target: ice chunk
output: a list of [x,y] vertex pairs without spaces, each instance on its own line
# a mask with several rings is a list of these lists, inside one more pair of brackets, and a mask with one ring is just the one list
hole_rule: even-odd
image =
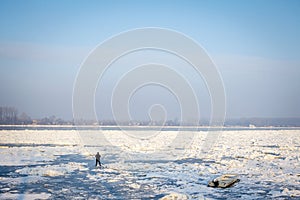
[[187,195],[183,194],[176,193],[172,193],[170,194],[165,196],[160,199],[161,200],[185,200],[189,199]]

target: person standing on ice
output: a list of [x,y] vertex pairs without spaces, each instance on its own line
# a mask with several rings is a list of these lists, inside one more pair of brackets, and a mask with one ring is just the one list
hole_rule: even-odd
[[98,162],[100,167],[101,167],[101,163],[100,160],[101,156],[98,151],[96,155],[95,154],[96,162],[95,166],[97,166]]

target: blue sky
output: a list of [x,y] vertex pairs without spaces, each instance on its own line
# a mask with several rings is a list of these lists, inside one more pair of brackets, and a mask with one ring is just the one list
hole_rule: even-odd
[[70,119],[72,115],[72,98],[73,84],[81,63],[95,46],[106,39],[120,32],[135,28],[148,27],[159,27],[173,29],[189,36],[203,46],[217,65],[223,78],[227,96],[227,117],[300,117],[300,94],[299,90],[300,82],[299,76],[300,68],[300,1],[270,1],[265,1],[0,1],[0,91],[1,95],[0,105],[17,107],[20,112],[24,111],[33,117],[40,117],[52,115]]

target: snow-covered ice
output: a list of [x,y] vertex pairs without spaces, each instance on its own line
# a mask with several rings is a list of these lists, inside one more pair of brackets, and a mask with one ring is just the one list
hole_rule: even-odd
[[[151,141],[151,138],[137,139],[129,141],[117,136],[122,134],[120,130],[104,131],[100,134],[94,130],[79,134],[74,130],[1,130],[0,137],[0,199],[161,199],[271,199],[275,198],[284,199],[300,199],[300,130],[226,130],[222,132],[211,150],[206,154],[201,154],[201,146],[205,141],[207,132],[200,131],[196,132],[191,144],[187,148],[176,150],[181,152],[178,157],[172,152],[166,152],[160,148],[167,145],[170,139],[174,138],[175,131],[162,131],[159,140]],[[241,181],[230,188],[222,189],[206,187],[208,181],[224,173],[231,173],[238,174]],[[94,153],[100,152],[104,168],[95,168]],[[103,135],[114,146],[103,143],[101,139]],[[166,156],[160,157],[156,154],[167,154],[170,159]],[[151,157],[157,149],[161,150]]]

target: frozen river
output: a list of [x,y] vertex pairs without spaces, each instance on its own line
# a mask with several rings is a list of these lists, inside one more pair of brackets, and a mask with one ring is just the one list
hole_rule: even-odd
[[[280,199],[300,199],[300,130],[223,130],[209,152],[200,155],[201,146],[205,140],[207,132],[201,131],[194,132],[193,138],[186,148],[179,148],[175,151],[156,151],[168,144],[168,140],[174,139],[175,131],[163,131],[151,138],[144,137],[126,141],[124,137],[120,137],[123,133],[119,130],[104,130],[101,135],[95,130],[86,130],[80,134],[75,130],[0,130],[0,199],[159,199],[169,194],[180,195],[182,199]],[[231,173],[238,174],[240,181],[232,187],[225,189],[207,187],[208,181],[223,173]],[[102,156],[103,169],[95,168],[94,155],[98,150]],[[131,138],[135,138],[135,134],[143,131],[136,131],[130,130],[129,134]],[[103,135],[110,143],[102,143]]]

